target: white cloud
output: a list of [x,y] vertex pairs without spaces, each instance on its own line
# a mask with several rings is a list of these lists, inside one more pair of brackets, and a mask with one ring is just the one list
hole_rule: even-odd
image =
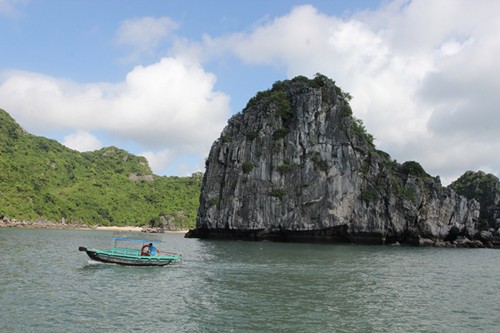
[[500,167],[500,158],[493,152],[498,151],[497,137],[500,114],[497,110],[500,103],[500,63],[497,59],[500,49],[500,35],[491,32],[500,31],[500,21],[497,16],[500,11],[500,1],[441,1],[421,0],[405,1],[398,0],[385,3],[376,11],[365,11],[343,19],[323,14],[310,5],[296,7],[288,14],[256,27],[252,31],[219,38],[205,38],[205,46],[210,49],[230,50],[247,64],[270,65],[285,69],[290,77],[301,75],[313,76],[317,71],[329,76],[354,97],[352,104],[354,113],[364,121],[368,130],[376,137],[378,146],[399,160],[418,160],[432,175],[441,175],[443,179],[456,178],[468,169],[488,168],[498,175]]
[[0,0],[0,15],[4,15],[10,17],[18,17],[20,14],[19,7],[20,7],[26,4],[27,0]]
[[163,40],[173,31],[179,27],[177,23],[167,17],[156,18],[150,17],[143,17],[143,18],[124,20],[116,33],[115,41],[117,44],[131,47],[133,51],[127,60],[130,61],[134,61],[144,54],[148,55],[153,53]]
[[164,150],[157,152],[149,151],[138,154],[144,156],[148,161],[150,167],[155,174],[161,174],[165,167],[171,163],[175,155],[171,150],[167,149],[168,150]]
[[229,116],[229,96],[214,90],[215,76],[207,72],[198,64],[178,58],[163,58],[158,62],[149,66],[138,66],[128,73],[124,81],[116,84],[81,84],[44,75],[17,71],[5,73],[0,81],[0,95],[1,107],[8,112],[29,132],[42,135],[55,131],[72,131],[91,132],[98,131],[103,134],[115,145],[123,147],[130,143],[143,150],[146,148],[155,153],[170,150],[178,155],[173,158],[182,158],[183,154],[198,154],[200,161],[206,155],[212,143],[219,135]]
[[93,151],[102,148],[102,144],[98,138],[87,132],[79,131],[64,137],[63,143],[66,147],[82,152],[89,151]]

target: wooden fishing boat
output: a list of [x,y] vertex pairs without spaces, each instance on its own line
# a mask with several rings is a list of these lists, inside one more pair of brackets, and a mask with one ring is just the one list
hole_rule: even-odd
[[[154,241],[121,237],[115,237],[111,239],[114,241],[114,246],[106,250],[92,249],[82,246],[79,247],[79,251],[84,251],[93,260],[105,263],[133,266],[164,266],[172,264],[180,264],[182,261],[182,256],[178,254],[161,251],[156,254],[150,254],[148,251],[150,246],[155,246],[162,241]],[[142,244],[141,248],[136,248],[140,244]]]

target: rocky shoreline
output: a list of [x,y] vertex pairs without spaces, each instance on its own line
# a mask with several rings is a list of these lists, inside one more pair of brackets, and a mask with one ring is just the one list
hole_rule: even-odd
[[122,231],[145,232],[149,233],[168,232],[180,232],[178,233],[186,232],[186,230],[161,230],[140,226],[109,226],[87,225],[83,223],[67,223],[63,218],[61,221],[55,222],[45,220],[29,221],[21,221],[4,217],[5,218],[0,219],[0,228],[18,228],[41,229],[46,229],[61,230],[65,229],[74,230],[99,230]]
[[[489,248],[500,249],[500,232],[493,230],[482,231],[472,237],[458,236],[453,240],[434,240],[426,238],[419,238],[417,243],[413,244],[401,244],[397,242],[393,243],[371,242],[365,244],[392,245],[392,246],[407,245],[411,245],[425,247],[457,248]],[[72,230],[99,230],[122,231],[147,232],[157,232],[151,228],[132,226],[91,226],[81,223],[67,223],[63,220],[56,223],[44,220],[32,221],[20,221],[13,219],[4,218],[0,220],[0,228],[13,228],[44,229],[61,230],[65,229]],[[228,234],[227,231],[215,232],[211,231],[209,234],[205,234],[200,238],[215,239],[234,239],[254,241],[268,240],[275,241],[310,242],[311,243],[349,243],[349,241],[340,239],[335,240],[327,237],[318,237],[311,235],[288,235],[287,239],[283,240],[278,237],[252,232],[245,234],[241,232],[237,232],[237,234]],[[186,238],[197,238],[201,235],[193,235],[197,233],[195,228],[190,230],[183,230],[163,231],[170,233],[187,233]],[[363,244],[363,242],[355,242],[359,244]]]
[[410,241],[404,241],[400,242],[394,239],[388,239],[379,234],[343,234],[330,230],[298,231],[276,232],[272,232],[260,230],[234,230],[220,229],[196,228],[188,231],[185,237],[190,238],[229,240],[262,241],[309,243],[351,244],[370,245],[410,246],[425,247],[460,248],[483,248],[500,249],[500,231],[492,229],[485,231],[480,231],[472,236],[466,233],[461,232],[457,229],[453,228],[444,239],[436,238],[433,239],[421,237]]
[[95,226],[91,226],[81,223],[67,223],[64,219],[58,222],[54,222],[45,220],[29,221],[21,221],[14,219],[10,219],[5,217],[0,220],[0,227],[13,228],[26,228],[49,229],[73,229],[92,230],[98,228]]
[[453,241],[434,240],[423,238],[419,239],[419,243],[418,246],[436,247],[455,248],[485,248],[500,249],[500,237],[491,235],[492,234],[488,232],[482,240],[478,239],[471,239],[464,237],[459,237]]

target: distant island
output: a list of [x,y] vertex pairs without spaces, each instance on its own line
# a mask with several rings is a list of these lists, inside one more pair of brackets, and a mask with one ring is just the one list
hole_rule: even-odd
[[408,161],[401,164],[391,158],[388,153],[378,150],[373,143],[373,136],[367,132],[361,120],[354,117],[349,102],[352,97],[324,75],[318,74],[312,79],[302,76],[289,80],[275,82],[271,89],[259,93],[250,100],[242,112],[232,117],[218,139],[214,142],[207,161],[202,187],[196,226],[186,236],[202,238],[324,242],[344,242],[368,244],[397,244],[478,247],[495,247],[499,245],[500,207],[500,184],[496,176],[482,172],[468,171],[448,187],[442,187],[439,177],[430,176],[417,161]]
[[163,228],[167,230],[187,229],[194,226],[202,178],[202,173],[196,173],[189,177],[167,177],[154,175],[144,157],[136,156],[116,147],[108,147],[92,152],[81,153],[67,148],[56,141],[30,134],[23,130],[7,112],[0,109],[0,226],[14,223],[43,226],[109,226],[146,226]]

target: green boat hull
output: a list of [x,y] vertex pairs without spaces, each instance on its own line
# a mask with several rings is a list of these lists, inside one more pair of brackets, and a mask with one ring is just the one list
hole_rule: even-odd
[[182,262],[182,258],[180,255],[172,254],[165,255],[145,256],[140,255],[140,251],[135,249],[121,248],[112,248],[106,251],[105,250],[89,249],[85,247],[79,247],[79,251],[85,251],[91,259],[100,262],[107,263],[130,266],[164,266],[172,264],[178,264]]

